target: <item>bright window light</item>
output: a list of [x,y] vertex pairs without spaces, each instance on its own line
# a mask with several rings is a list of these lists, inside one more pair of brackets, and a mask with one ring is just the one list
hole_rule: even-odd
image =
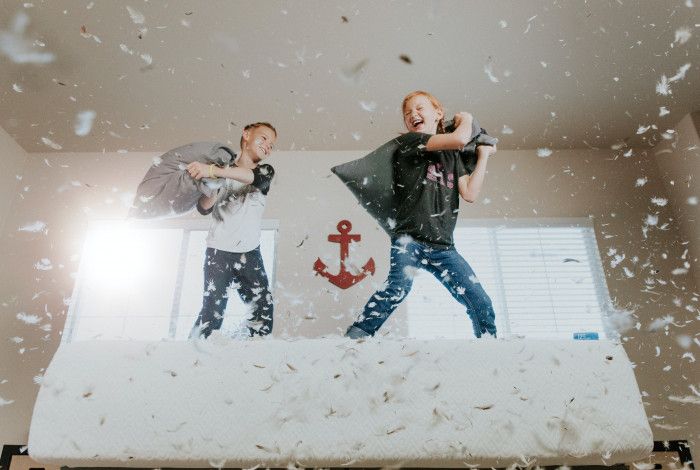
[[[186,339],[201,307],[203,283],[203,268],[208,220],[174,219],[149,223],[127,223],[121,222],[96,224],[88,230],[81,261],[62,341],[131,339],[135,340]],[[264,221],[261,245],[261,251],[271,287],[273,286],[276,227],[275,222]],[[235,291],[229,290],[229,300],[222,332],[233,336],[246,316],[247,310]]]

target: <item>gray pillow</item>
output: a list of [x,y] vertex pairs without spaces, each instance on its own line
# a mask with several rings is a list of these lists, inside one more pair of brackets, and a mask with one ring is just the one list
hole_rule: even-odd
[[213,195],[218,189],[221,182],[209,179],[195,180],[187,173],[186,168],[189,163],[197,161],[207,164],[215,164],[221,166],[228,166],[236,155],[231,149],[220,143],[214,142],[196,142],[170,150],[156,159],[137,188],[135,199],[129,212],[129,217],[141,219],[149,219],[174,217],[192,210],[202,194],[209,196]]

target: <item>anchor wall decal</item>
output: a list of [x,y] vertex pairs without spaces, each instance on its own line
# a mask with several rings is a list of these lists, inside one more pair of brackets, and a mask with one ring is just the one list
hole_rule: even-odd
[[327,278],[333,284],[343,289],[351,287],[359,282],[369,274],[375,275],[375,264],[373,258],[370,258],[365,264],[359,274],[355,275],[348,271],[345,265],[345,261],[349,253],[349,245],[351,241],[361,241],[361,234],[349,234],[352,228],[352,224],[347,220],[341,220],[337,225],[337,229],[340,235],[332,234],[328,235],[328,242],[340,243],[340,269],[339,273],[334,275],[326,271],[327,267],[318,257],[313,267],[317,274]]

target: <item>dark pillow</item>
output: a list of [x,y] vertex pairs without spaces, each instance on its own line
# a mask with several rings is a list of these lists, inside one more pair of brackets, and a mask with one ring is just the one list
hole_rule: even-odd
[[[494,146],[498,143],[498,139],[487,134],[487,131],[480,126],[476,119],[473,119],[472,126],[471,141],[459,152],[468,175],[474,172],[477,160],[476,148],[480,145],[485,145]],[[451,132],[455,129],[453,121],[449,121],[445,123],[445,128],[446,132]]]
[[[393,155],[402,146],[406,139],[413,139],[416,133],[407,133],[393,139],[362,158],[332,167],[331,171],[347,186],[359,202],[391,237],[393,229],[393,224],[396,218],[393,189]],[[476,164],[476,145],[495,145],[497,139],[490,137],[479,125],[475,118],[473,122],[471,140],[460,153],[469,174],[473,171]],[[450,132],[455,129],[453,124],[450,120],[446,125],[446,130]]]
[[332,167],[331,171],[344,183],[357,199],[359,203],[380,225],[385,231],[391,235],[392,231],[390,220],[396,220],[393,199],[393,156],[402,144],[408,134],[404,134],[384,144],[374,151],[359,159]]

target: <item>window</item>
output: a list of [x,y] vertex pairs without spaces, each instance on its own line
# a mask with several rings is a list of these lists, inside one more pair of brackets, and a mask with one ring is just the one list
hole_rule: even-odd
[[[132,339],[137,340],[186,339],[201,307],[203,283],[203,266],[209,220],[172,219],[167,221],[103,222],[90,225],[86,239],[63,337],[66,342],[91,339]],[[274,285],[274,266],[276,223],[264,220],[260,249],[272,289]],[[236,291],[230,291],[222,330],[234,335],[247,312]]]
[[[601,338],[612,336],[604,327],[603,318],[610,302],[592,222],[585,218],[579,219],[487,221],[460,221],[454,233],[456,247],[471,266],[493,303],[499,335],[515,334],[531,338],[573,339],[575,333],[597,333]],[[432,275],[420,269],[414,281],[413,290],[407,299],[409,336],[419,338],[474,338],[471,322],[464,309]]]

